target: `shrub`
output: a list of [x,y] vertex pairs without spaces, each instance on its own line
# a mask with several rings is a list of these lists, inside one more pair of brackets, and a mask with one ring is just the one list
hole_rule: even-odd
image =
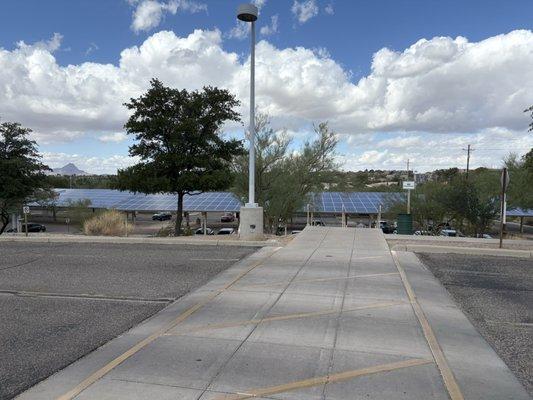
[[122,236],[133,231],[133,224],[128,223],[126,233],[126,228],[125,215],[115,210],[108,210],[85,221],[83,225],[83,230],[86,235],[107,236]]

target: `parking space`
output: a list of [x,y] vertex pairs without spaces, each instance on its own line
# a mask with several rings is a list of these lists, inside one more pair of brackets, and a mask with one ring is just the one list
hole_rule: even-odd
[[242,258],[252,253],[256,249],[230,246],[198,246],[139,244],[89,244],[0,242],[0,313],[2,320],[0,327],[0,399],[8,399],[100,346],[163,308],[170,302],[204,283]]

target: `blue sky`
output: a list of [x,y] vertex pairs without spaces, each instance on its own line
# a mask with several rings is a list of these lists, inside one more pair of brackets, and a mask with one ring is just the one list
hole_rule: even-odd
[[[419,171],[459,165],[464,157],[462,150],[469,142],[474,145],[473,165],[496,166],[509,151],[524,153],[533,143],[526,131],[528,116],[521,111],[533,102],[533,40],[532,29],[533,2],[529,0],[494,1],[436,1],[260,0],[258,63],[264,67],[263,81],[258,77],[258,105],[271,115],[274,128],[287,129],[294,138],[294,146],[311,137],[311,124],[325,119],[340,136],[339,159],[346,169],[400,168],[409,157]],[[152,0],[83,0],[19,1],[3,0],[1,5],[0,66],[0,89],[7,94],[5,102],[0,101],[0,117],[4,120],[17,120],[32,128],[48,163],[54,167],[70,161],[93,172],[109,172],[133,162],[127,158],[128,141],[120,127],[127,116],[119,104],[143,90],[151,76],[159,76],[169,85],[193,89],[209,83],[228,87],[240,97],[245,111],[248,39],[236,23],[235,10],[240,1]],[[234,125],[227,130],[237,136],[242,129]],[[122,51],[130,48],[129,59]],[[429,144],[431,152],[421,150]]]

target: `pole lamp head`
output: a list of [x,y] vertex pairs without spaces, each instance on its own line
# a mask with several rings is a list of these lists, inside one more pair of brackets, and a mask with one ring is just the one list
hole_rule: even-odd
[[242,4],[238,6],[237,14],[237,18],[242,21],[247,22],[253,22],[257,20],[258,16],[258,9],[255,5],[251,4]]

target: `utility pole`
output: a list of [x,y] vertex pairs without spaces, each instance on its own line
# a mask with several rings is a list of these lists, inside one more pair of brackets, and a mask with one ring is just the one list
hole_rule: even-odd
[[[408,190],[407,197],[407,214],[410,214],[410,208],[411,210],[410,203],[410,196],[411,190]],[[409,180],[409,159],[407,159],[407,180]]]
[[468,143],[467,149],[462,149],[467,152],[467,157],[466,174],[466,179],[467,181],[469,177],[469,173],[470,155],[472,150],[473,152],[473,149],[471,149],[471,145],[469,144]]

